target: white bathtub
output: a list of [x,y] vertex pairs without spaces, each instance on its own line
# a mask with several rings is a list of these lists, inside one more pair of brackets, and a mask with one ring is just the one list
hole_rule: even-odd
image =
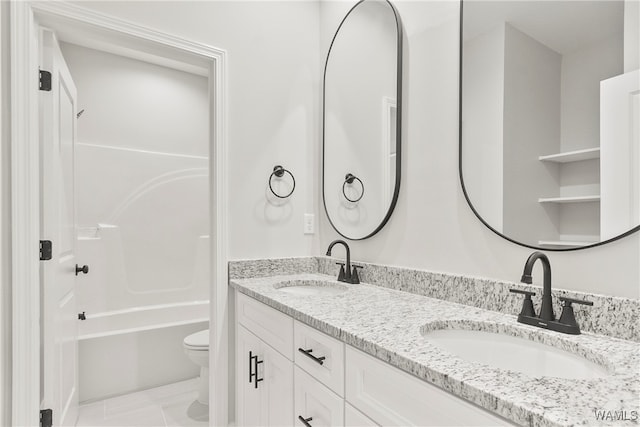
[[192,301],[180,303],[147,306],[90,314],[86,314],[86,320],[79,322],[79,340],[83,340],[151,330],[204,322],[209,321],[209,301]]
[[190,361],[183,350],[183,340],[186,336],[209,327],[209,301],[195,301],[180,303],[148,306],[91,314],[87,313],[85,321],[79,321],[79,400],[84,403],[133,392],[197,377],[200,368]]

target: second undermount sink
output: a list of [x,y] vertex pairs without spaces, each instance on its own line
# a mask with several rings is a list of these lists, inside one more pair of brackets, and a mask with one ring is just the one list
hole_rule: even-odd
[[340,294],[344,292],[348,289],[347,286],[341,284],[328,281],[318,280],[295,280],[291,281],[286,281],[275,284],[274,286],[278,291],[303,296],[327,296]]
[[507,334],[484,330],[442,329],[430,330],[424,327],[421,334],[430,342],[447,352],[467,361],[480,363],[496,368],[519,372],[532,377],[554,377],[572,379],[588,379],[601,378],[607,376],[608,372],[606,368],[587,359],[580,355],[527,339]]

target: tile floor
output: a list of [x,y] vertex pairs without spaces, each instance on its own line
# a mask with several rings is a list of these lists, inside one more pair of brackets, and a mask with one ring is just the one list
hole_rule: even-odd
[[126,426],[147,427],[179,427],[208,426],[208,407],[197,402],[197,378],[180,382],[87,404],[81,405],[79,412],[78,427],[122,427]]

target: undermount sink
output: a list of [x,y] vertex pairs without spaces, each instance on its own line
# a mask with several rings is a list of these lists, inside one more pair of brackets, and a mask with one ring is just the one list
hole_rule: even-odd
[[296,280],[292,281],[281,282],[274,285],[274,288],[281,292],[304,296],[324,296],[341,294],[347,290],[347,286],[329,281],[315,280]]
[[460,329],[440,329],[432,330],[423,327],[422,334],[427,340],[442,349],[466,361],[481,363],[496,368],[519,372],[532,377],[554,377],[570,379],[588,379],[601,378],[608,375],[607,369],[602,366],[591,361],[580,355],[527,339],[493,331]]

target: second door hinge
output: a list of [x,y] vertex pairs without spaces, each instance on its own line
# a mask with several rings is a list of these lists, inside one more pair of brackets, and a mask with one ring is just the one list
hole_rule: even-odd
[[42,409],[44,410],[40,410],[40,427],[52,427],[53,423],[53,417],[52,410],[50,409]]
[[49,240],[40,240],[39,260],[43,261],[52,259],[52,242]]
[[43,70],[39,70],[39,90],[46,91],[51,91],[52,89],[52,77],[51,72]]

